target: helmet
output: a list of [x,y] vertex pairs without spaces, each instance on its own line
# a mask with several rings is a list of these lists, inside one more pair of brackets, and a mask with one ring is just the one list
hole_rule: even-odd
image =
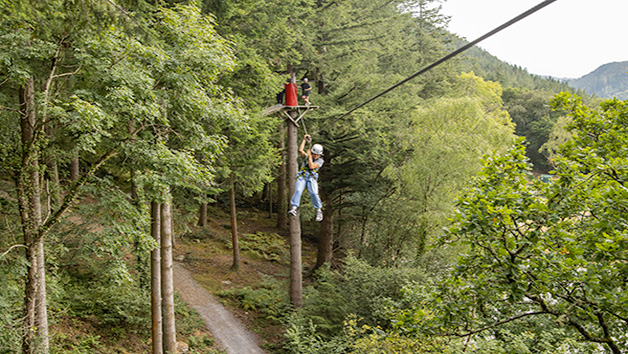
[[308,78],[304,78],[303,80],[304,82],[308,82]]
[[314,154],[322,155],[323,153],[323,146],[319,144],[314,144],[311,149],[311,152]]

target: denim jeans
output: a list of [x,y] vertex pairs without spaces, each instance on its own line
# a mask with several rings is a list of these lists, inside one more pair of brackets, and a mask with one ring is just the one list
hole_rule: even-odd
[[311,200],[313,205],[315,209],[322,209],[322,203],[320,198],[318,194],[318,185],[316,177],[312,176],[311,173],[306,171],[306,172],[299,173],[295,185],[295,191],[291,199],[291,205],[298,208],[301,200],[302,194],[306,186],[310,195]]

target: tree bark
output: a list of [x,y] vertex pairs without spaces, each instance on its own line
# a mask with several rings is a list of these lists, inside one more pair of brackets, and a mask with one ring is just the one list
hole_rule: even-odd
[[36,322],[37,328],[39,332],[39,336],[41,341],[38,352],[42,354],[47,354],[49,351],[49,329],[47,313],[47,305],[46,276],[45,265],[44,242],[41,237],[37,243],[37,289]]
[[166,201],[161,207],[161,282],[162,304],[163,332],[163,347],[164,353],[171,354],[176,354],[176,327],[175,322],[174,299],[173,270],[172,243],[172,210],[171,201]]
[[161,259],[160,255],[161,233],[161,225],[160,204],[153,201],[151,204],[151,234],[158,246],[151,251],[151,308],[152,330],[152,354],[163,354],[163,344],[162,319],[161,310],[162,306],[161,291]]
[[198,226],[203,227],[205,227],[207,222],[207,210],[208,206],[207,203],[203,202],[201,202],[200,206],[199,215]]
[[19,91],[19,97],[21,109],[21,134],[23,150],[22,155],[22,165],[17,178],[17,185],[24,240],[27,247],[26,256],[28,262],[24,304],[25,318],[22,352],[26,354],[37,353],[49,353],[47,310],[45,271],[43,240],[38,235],[42,215],[38,144],[36,142],[38,133],[35,129],[36,123],[34,94],[34,82],[31,77]]
[[287,171],[286,160],[285,137],[286,127],[285,123],[282,123],[280,128],[279,147],[281,155],[281,163],[277,180],[277,201],[278,207],[277,224],[277,228],[281,230],[285,230],[288,223],[287,217],[286,196],[286,175]]
[[75,152],[73,156],[72,157],[70,168],[70,179],[73,183],[74,182],[78,181],[79,177],[79,163],[80,161],[78,152]]
[[[333,235],[334,221],[333,217],[334,213],[333,194],[331,190],[324,187],[331,183],[332,179],[331,174],[321,173],[321,185],[320,194],[324,207],[323,211],[324,217],[321,226],[318,245],[317,260],[316,264],[313,270],[314,271],[324,265],[325,263],[330,264],[333,256]],[[330,166],[333,156],[328,154],[326,165]]]
[[272,187],[272,183],[267,183],[266,185],[267,189],[267,193],[269,210],[269,219],[272,219],[273,209],[273,198]]
[[[302,277],[301,236],[300,213],[289,218],[290,240],[290,261],[291,265],[290,274],[290,297],[292,305],[296,308],[302,307]],[[293,122],[288,122],[288,174],[290,190],[290,195],[294,195],[298,163],[297,127]],[[293,120],[296,119],[297,111],[290,111],[289,113]],[[294,84],[295,81],[295,72],[291,70],[291,79]]]
[[237,224],[236,206],[235,199],[235,189],[234,176],[232,173],[230,177],[230,181],[231,187],[229,192],[230,200],[230,209],[231,231],[232,236],[233,258],[233,263],[231,267],[232,270],[237,272],[239,270],[240,262],[238,235]]

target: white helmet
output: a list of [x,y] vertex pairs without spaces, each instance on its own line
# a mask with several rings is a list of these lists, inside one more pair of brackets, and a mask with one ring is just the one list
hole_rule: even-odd
[[311,149],[311,152],[314,154],[323,155],[323,146],[319,144],[314,144]]

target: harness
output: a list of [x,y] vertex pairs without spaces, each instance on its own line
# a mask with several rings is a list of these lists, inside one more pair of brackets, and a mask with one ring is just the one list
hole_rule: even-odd
[[311,169],[309,168],[309,164],[307,162],[307,157],[306,157],[302,159],[304,160],[303,161],[302,165],[297,174],[297,179],[302,176],[306,179],[306,173],[309,173],[309,176],[314,177],[315,180],[317,180],[318,176],[317,170],[315,169]]

